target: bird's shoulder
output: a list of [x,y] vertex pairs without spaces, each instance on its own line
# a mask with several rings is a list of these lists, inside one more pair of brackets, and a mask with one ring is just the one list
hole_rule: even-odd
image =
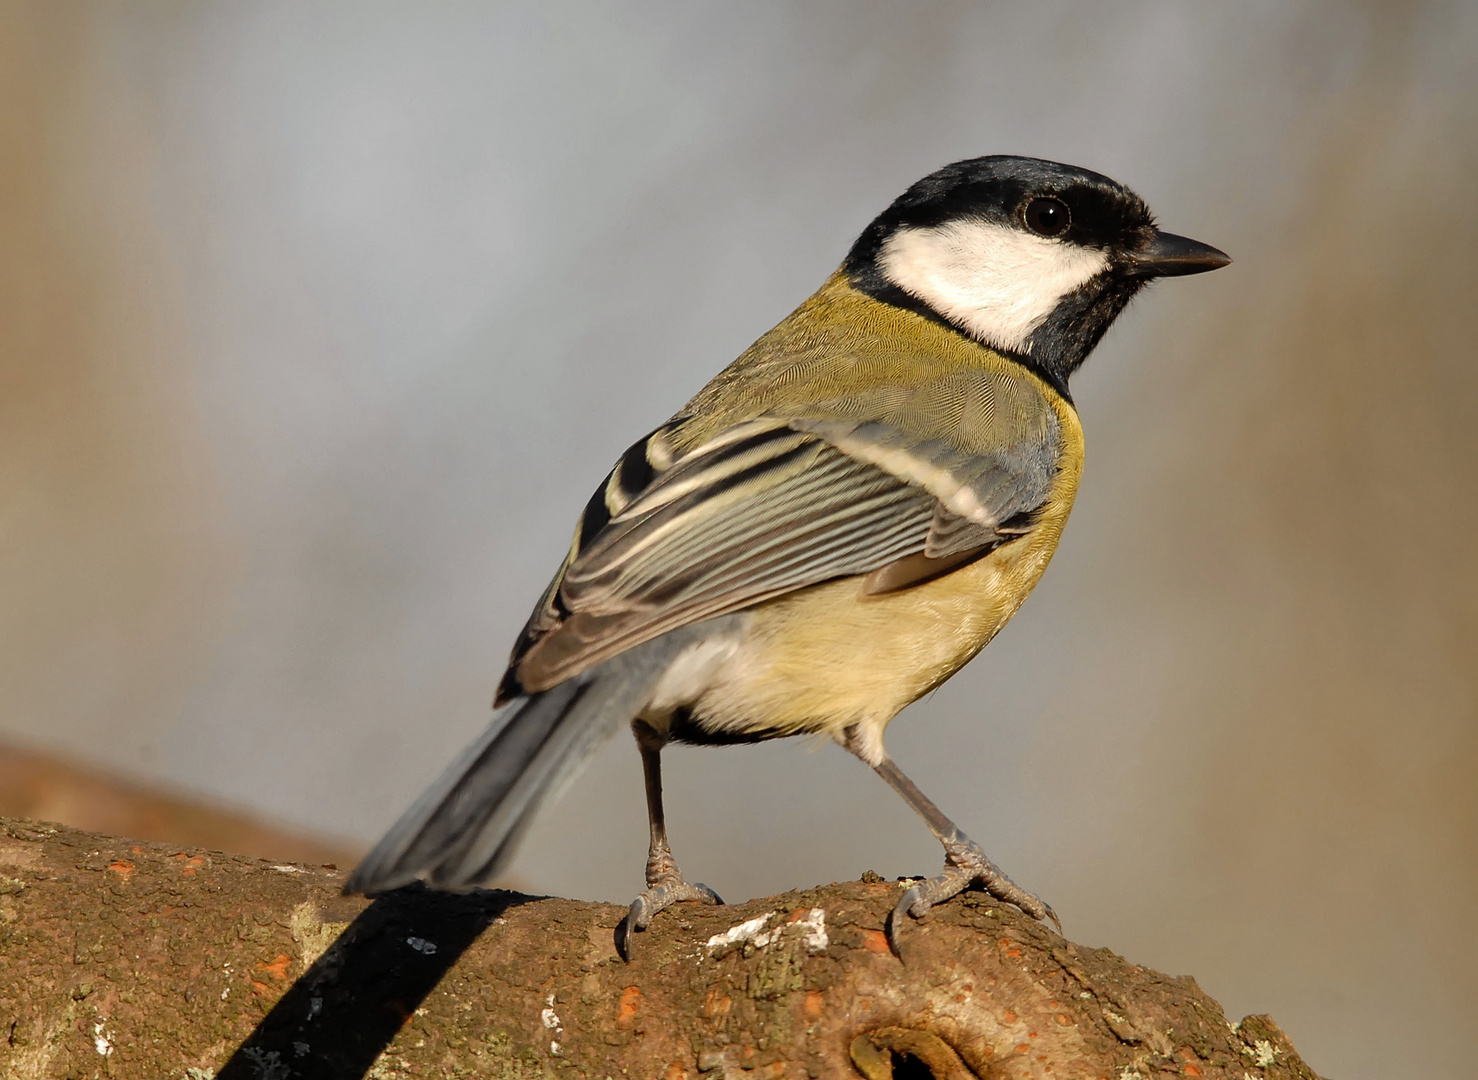
[[689,452],[733,427],[765,416],[805,422],[858,421],[882,423],[921,440],[942,439],[965,453],[992,455],[1015,445],[1047,443],[1064,424],[1075,427],[1078,419],[1070,402],[1027,366],[917,312],[882,302],[854,288],[841,271],[699,391],[674,417],[664,435],[677,455]]

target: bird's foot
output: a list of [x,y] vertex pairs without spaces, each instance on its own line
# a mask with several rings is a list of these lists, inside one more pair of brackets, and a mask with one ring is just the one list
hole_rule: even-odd
[[890,914],[887,925],[887,938],[894,954],[900,956],[898,941],[900,926],[905,913],[916,919],[924,917],[931,908],[972,887],[977,887],[1001,901],[1012,904],[1036,920],[1050,919],[1060,933],[1061,924],[1052,908],[1033,894],[1019,887],[986,857],[978,845],[963,837],[946,844],[946,863],[940,876],[921,881],[905,890]]
[[671,874],[655,880],[649,878],[648,888],[638,895],[631,905],[627,915],[616,930],[616,946],[623,960],[630,962],[632,937],[636,932],[645,930],[655,916],[675,903],[683,901],[697,901],[709,904],[722,905],[723,901],[712,889],[700,883],[688,884],[675,869]]

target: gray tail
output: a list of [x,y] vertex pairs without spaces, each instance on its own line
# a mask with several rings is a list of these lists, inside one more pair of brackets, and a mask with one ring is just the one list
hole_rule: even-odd
[[511,704],[499,713],[488,730],[469,746],[383,837],[350,876],[343,892],[373,896],[424,878],[433,889],[462,890],[486,884],[505,867],[544,799],[563,784],[623,722],[629,722],[646,702],[676,643],[657,639],[550,689]]

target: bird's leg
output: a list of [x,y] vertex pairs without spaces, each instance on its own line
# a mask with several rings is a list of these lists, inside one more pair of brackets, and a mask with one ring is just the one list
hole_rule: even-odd
[[695,900],[713,904],[723,903],[714,891],[701,883],[689,884],[683,878],[670,849],[667,837],[662,799],[660,754],[664,741],[647,725],[639,720],[633,727],[642,757],[650,830],[649,851],[646,866],[646,888],[632,903],[626,918],[617,932],[617,945],[623,959],[630,960],[631,935],[646,928],[654,916],[678,901]]
[[[982,849],[951,821],[890,759],[886,757],[873,768],[923,819],[945,850],[945,864],[941,874],[906,889],[890,915],[887,928],[890,945],[896,954],[898,927],[904,913],[920,919],[933,907],[976,885],[1001,901],[1013,904],[1035,919],[1049,919],[1060,929],[1060,924],[1053,909],[1033,894],[1019,887],[986,857]],[[846,746],[866,762],[853,733],[849,731]]]

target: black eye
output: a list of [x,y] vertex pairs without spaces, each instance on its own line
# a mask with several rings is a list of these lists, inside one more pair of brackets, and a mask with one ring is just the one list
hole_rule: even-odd
[[1071,223],[1070,212],[1066,204],[1056,198],[1038,197],[1027,203],[1023,211],[1024,220],[1029,229],[1038,234],[1047,237],[1057,237],[1065,233]]

